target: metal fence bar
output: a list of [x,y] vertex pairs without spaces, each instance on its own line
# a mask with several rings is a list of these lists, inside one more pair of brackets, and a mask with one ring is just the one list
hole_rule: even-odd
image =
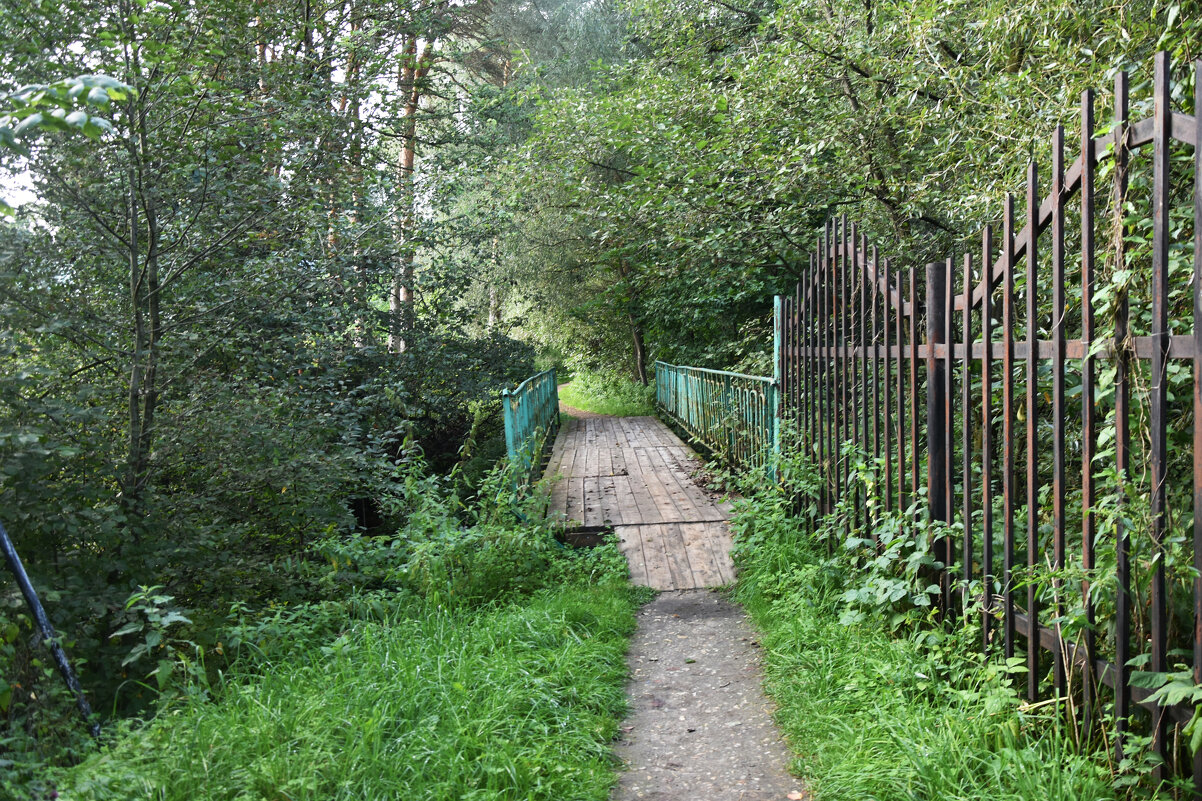
[[[848,524],[870,537],[875,514],[910,508],[925,493],[931,519],[960,520],[962,536],[958,550],[949,537],[935,545],[935,556],[948,567],[939,582],[945,615],[975,599],[964,593],[980,577],[982,646],[1024,657],[1027,699],[1071,695],[1087,732],[1103,723],[1102,685],[1114,688],[1113,733],[1119,756],[1136,706],[1148,708],[1160,778],[1185,767],[1178,727],[1194,709],[1150,703],[1150,691],[1130,685],[1131,658],[1139,654],[1152,672],[1167,673],[1171,655],[1190,654],[1195,681],[1202,683],[1202,576],[1186,576],[1166,562],[1173,520],[1193,520],[1193,566],[1202,574],[1202,267],[1202,166],[1196,152],[1202,137],[1202,60],[1196,64],[1194,116],[1173,111],[1169,58],[1156,55],[1151,118],[1129,120],[1128,76],[1116,75],[1114,122],[1108,134],[1094,135],[1094,92],[1081,95],[1079,154],[1070,166],[1065,160],[1063,127],[1054,131],[1047,197],[1040,195],[1038,164],[1028,165],[1023,229],[1016,231],[1013,195],[1005,198],[999,244],[989,226],[982,232],[979,280],[971,256],[928,265],[925,298],[918,298],[916,270],[881,256],[858,225],[842,216],[828,220],[797,286],[777,303],[779,401],[799,425],[796,446],[811,457],[819,472],[820,510],[827,513],[849,492]],[[743,459],[749,453],[734,429],[769,430],[753,392],[728,380],[706,408],[740,404],[735,427],[720,429],[728,450]],[[1131,258],[1150,260],[1152,280],[1133,309],[1125,281],[1099,293],[1096,258],[1098,226],[1108,227],[1107,271],[1132,270]],[[1172,271],[1183,230],[1193,237],[1192,317],[1182,311],[1181,282]],[[1184,193],[1170,181],[1187,178],[1184,148],[1192,148],[1193,230],[1168,215]],[[1095,211],[1098,165],[1111,158],[1113,179],[1101,224]],[[1084,624],[1070,643],[1062,633],[1070,593],[1078,593]],[[1131,197],[1127,191],[1132,163],[1148,167],[1150,191]],[[1193,377],[1192,406],[1169,387],[1187,360]],[[1139,203],[1150,205],[1151,233],[1147,243],[1127,215]],[[855,479],[848,443],[868,457],[871,489]],[[1193,436],[1191,477],[1169,443]],[[1142,512],[1127,496],[1138,476],[1150,499]],[[1113,551],[1111,576],[1098,576],[1098,547]],[[1066,243],[1080,247],[1080,278],[1066,253]],[[1096,330],[1102,313],[1115,318],[1113,331]],[[1079,194],[1079,238],[1069,206]],[[1133,420],[1143,421],[1142,448],[1131,432]],[[1100,463],[1103,443],[1114,452],[1111,465]],[[1202,790],[1202,756],[1191,767]],[[919,417],[918,393],[926,395],[927,415]],[[1076,410],[1074,376],[1080,377],[1080,414]],[[1150,156],[1133,162],[1130,155],[1143,147]],[[1068,579],[1077,564],[1083,578]]]

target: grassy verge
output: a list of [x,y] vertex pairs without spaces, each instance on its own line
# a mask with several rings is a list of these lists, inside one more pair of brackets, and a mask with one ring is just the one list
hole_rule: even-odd
[[126,732],[99,754],[59,777],[59,797],[86,799],[599,799],[607,798],[616,768],[609,747],[624,709],[625,650],[640,595],[626,584],[621,555],[610,544],[588,554],[562,554],[554,568],[558,585],[520,600],[459,609],[382,594],[357,608],[367,611],[346,620],[341,634],[311,643],[293,643],[280,658],[229,678],[213,700],[181,700],[140,729]]
[[977,629],[949,632],[916,627],[893,634],[882,616],[872,614],[851,625],[840,623],[848,590],[854,590],[855,575],[843,561],[826,559],[786,512],[783,501],[763,497],[743,502],[734,519],[741,572],[737,595],[764,635],[768,691],[779,707],[778,719],[798,757],[795,768],[806,778],[815,801],[1000,799],[1051,801],[1115,798],[1105,753],[1082,753],[1060,727],[1050,707],[1031,709],[1021,706],[1011,686],[1014,669],[975,656]]
[[646,387],[614,371],[592,371],[578,370],[571,381],[559,390],[560,400],[568,406],[592,413],[619,416],[634,416],[653,415],[653,387]]

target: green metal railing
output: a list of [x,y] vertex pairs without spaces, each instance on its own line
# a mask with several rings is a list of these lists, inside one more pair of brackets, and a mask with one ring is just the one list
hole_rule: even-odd
[[515,483],[519,486],[528,484],[536,478],[541,465],[544,449],[553,442],[559,421],[558,397],[555,370],[551,369],[532,376],[513,390],[503,390],[501,394],[503,407],[506,442],[510,464],[514,466]]
[[668,416],[694,438],[730,464],[749,467],[765,466],[769,458],[779,447],[776,379],[693,367],[679,366],[657,361],[655,365],[656,403]]

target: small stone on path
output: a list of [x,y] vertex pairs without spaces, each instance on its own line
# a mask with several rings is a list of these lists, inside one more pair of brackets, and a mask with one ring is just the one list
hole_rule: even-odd
[[792,757],[771,717],[771,705],[761,689],[758,643],[741,610],[710,590],[666,591],[639,611],[639,627],[628,655],[632,676],[628,688],[631,710],[616,749],[626,766],[611,797],[613,801],[786,801],[806,798],[800,781],[786,771]]

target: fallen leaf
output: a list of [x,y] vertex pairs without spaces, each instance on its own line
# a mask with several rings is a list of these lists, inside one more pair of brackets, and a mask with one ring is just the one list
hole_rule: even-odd
[[786,798],[790,801],[801,801],[804,797],[802,793],[797,791],[794,791],[787,794]]

